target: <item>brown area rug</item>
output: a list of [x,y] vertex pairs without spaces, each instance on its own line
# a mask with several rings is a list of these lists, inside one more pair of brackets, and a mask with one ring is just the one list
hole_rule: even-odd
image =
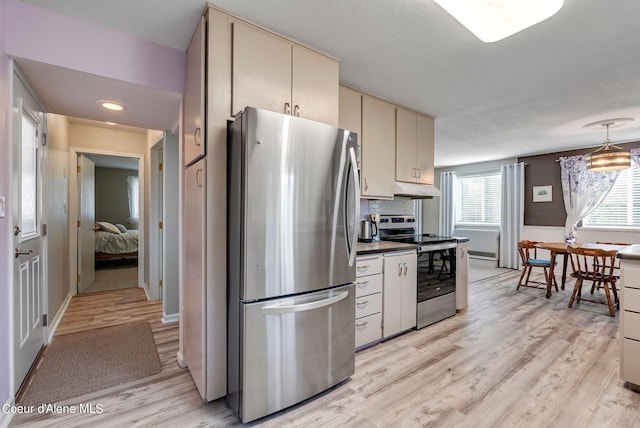
[[155,374],[161,372],[161,365],[149,322],[135,322],[111,327],[96,329],[55,337],[51,345],[47,347],[20,402],[23,405],[38,405],[44,403],[55,403]]

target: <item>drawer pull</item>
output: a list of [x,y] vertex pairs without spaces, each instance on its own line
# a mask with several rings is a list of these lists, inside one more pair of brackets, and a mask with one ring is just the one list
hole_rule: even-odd
[[356,284],[359,288],[363,288],[367,286],[369,283],[368,279],[367,281],[357,282],[357,284]]
[[363,266],[358,266],[358,268],[357,269],[361,271],[366,270],[371,266],[368,265],[361,265]]
[[359,306],[366,306],[368,304],[368,300],[367,300],[360,302],[356,302],[356,305]]
[[364,321],[366,322],[356,324],[357,329],[358,328],[362,328],[367,326],[368,325],[368,321]]

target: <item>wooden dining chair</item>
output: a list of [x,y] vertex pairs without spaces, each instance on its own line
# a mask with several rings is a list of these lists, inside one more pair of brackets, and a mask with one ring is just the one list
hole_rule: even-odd
[[[622,246],[628,246],[632,244],[628,243],[599,241],[596,241],[597,244],[613,245]],[[614,274],[619,280],[619,275],[620,263],[619,259],[616,258],[614,265]],[[601,284],[595,281],[593,281],[591,289],[591,294],[594,294],[595,289],[601,289]],[[594,259],[594,266],[598,266],[598,261]]]
[[[543,259],[539,259],[537,255],[537,249],[536,245],[540,242],[535,241],[523,240],[518,243],[518,249],[523,270],[518,283],[517,290],[521,287],[540,288],[544,288],[546,289],[549,278],[549,274],[548,269],[551,267],[550,260]],[[535,281],[530,279],[531,272],[535,268],[542,268],[544,272],[545,282]],[[558,286],[554,276],[552,279],[552,283],[555,287],[556,291],[558,291]]]
[[[566,247],[571,259],[571,264],[573,272],[571,276],[577,279],[569,302],[568,307],[572,308],[575,301],[583,301],[608,305],[610,316],[615,316],[615,308],[619,303],[616,286],[616,282],[618,278],[614,273],[614,269],[615,259],[617,252],[616,250],[607,251],[602,249],[596,249],[576,247],[571,245]],[[592,281],[601,285],[605,292],[606,301],[601,300],[587,299],[582,296],[582,287],[584,281]],[[611,294],[613,294],[614,300],[612,301]]]

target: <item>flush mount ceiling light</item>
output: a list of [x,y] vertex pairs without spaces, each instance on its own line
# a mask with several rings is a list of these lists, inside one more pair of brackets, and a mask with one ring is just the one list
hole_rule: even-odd
[[123,104],[116,101],[108,100],[100,100],[96,102],[102,107],[109,110],[116,111],[121,111],[126,110],[127,107]]
[[485,42],[496,42],[534,25],[554,15],[563,6],[564,0],[434,0],[440,6],[468,29],[481,40]]
[[633,118],[618,118],[614,119],[610,119],[589,123],[583,127],[588,129],[606,128],[606,138],[602,146],[587,156],[587,168],[590,171],[611,171],[629,168],[631,164],[631,159],[630,152],[621,148],[613,144],[609,138],[609,129],[622,126],[633,121]]

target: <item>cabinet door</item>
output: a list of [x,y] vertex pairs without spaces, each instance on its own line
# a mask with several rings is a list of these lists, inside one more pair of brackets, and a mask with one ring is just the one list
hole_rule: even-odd
[[424,184],[434,184],[434,120],[430,117],[418,114],[417,115],[417,145],[416,149],[417,155],[417,167],[419,171],[417,182]]
[[406,330],[416,327],[417,297],[417,255],[405,255],[402,260],[404,266],[402,280],[402,306],[401,329]]
[[456,310],[465,309],[468,305],[468,245],[467,243],[458,243],[456,251]]
[[416,113],[402,109],[396,108],[396,173],[395,177],[397,181],[410,182],[416,182],[417,178],[416,161],[417,116]]
[[391,104],[365,94],[362,101],[362,134],[361,147],[362,151],[361,176],[361,192],[364,197],[387,199],[393,198],[395,179],[395,107]]
[[184,179],[184,206],[188,208],[183,211],[183,249],[182,262],[184,267],[183,290],[183,310],[182,315],[184,342],[184,358],[201,397],[206,397],[206,367],[204,361],[205,355],[205,330],[204,326],[205,314],[205,213],[206,159],[202,159],[186,169]]
[[291,87],[292,113],[301,117],[332,125],[337,127],[339,122],[339,70],[337,61],[319,53],[298,45],[293,45],[292,52],[292,83]]
[[358,154],[357,154],[358,165],[360,165],[361,156],[362,120],[362,94],[359,92],[350,88],[340,85],[339,90],[339,127],[348,130],[357,134]]
[[203,16],[198,24],[186,54],[186,79],[184,99],[184,164],[189,165],[205,155],[206,145],[204,139],[204,124],[203,120],[204,112],[205,86],[205,74],[204,70],[205,60],[205,24]]
[[383,337],[388,337],[402,331],[402,278],[403,272],[402,257],[398,256],[390,256],[384,255],[383,306]]
[[260,29],[235,21],[233,25],[233,55],[232,78],[232,115],[249,106],[281,113],[285,112],[285,103],[291,108],[291,44],[284,39]]

